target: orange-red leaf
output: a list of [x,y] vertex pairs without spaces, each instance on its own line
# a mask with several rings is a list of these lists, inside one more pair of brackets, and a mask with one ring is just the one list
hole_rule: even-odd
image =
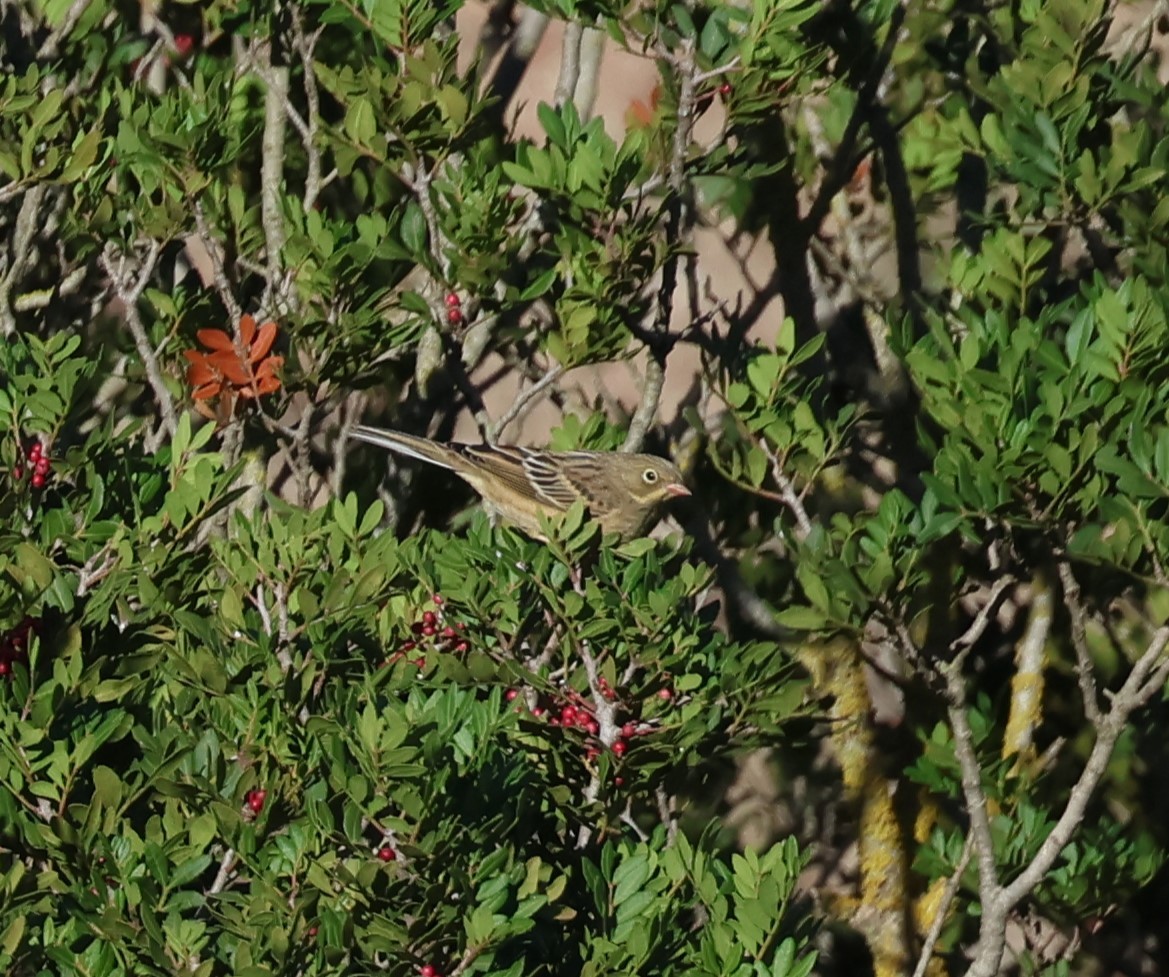
[[251,344],[249,354],[250,362],[255,363],[262,359],[271,349],[277,333],[277,327],[276,323],[269,321],[261,327],[255,339]]
[[209,349],[217,351],[230,350],[234,348],[233,339],[225,332],[218,329],[200,329],[196,334],[199,341]]
[[209,358],[213,366],[221,372],[232,384],[239,385],[250,383],[252,378],[250,371],[240,359],[233,349],[229,352],[220,352],[212,354]]
[[254,317],[250,314],[246,314],[240,319],[239,326],[239,332],[242,342],[245,347],[251,345],[256,329],[256,325]]

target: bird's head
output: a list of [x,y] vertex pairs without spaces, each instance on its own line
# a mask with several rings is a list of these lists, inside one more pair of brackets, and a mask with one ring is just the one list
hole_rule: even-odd
[[675,497],[687,496],[691,494],[684,483],[683,475],[674,464],[654,455],[627,455],[619,473],[624,487],[634,499],[646,506],[655,506]]

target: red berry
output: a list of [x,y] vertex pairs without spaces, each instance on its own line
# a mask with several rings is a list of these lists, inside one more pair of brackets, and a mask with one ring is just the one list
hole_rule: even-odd
[[560,726],[560,721],[557,717],[553,716],[548,719],[549,725],[554,726]]
[[441,635],[444,639],[452,639],[458,636],[455,629],[448,625],[443,628]]
[[624,778],[620,776],[616,776],[614,780],[615,785],[619,787],[624,785]]
[[429,610],[423,613],[422,619],[424,626],[435,626],[437,622],[437,617],[434,612]]
[[599,733],[599,724],[594,721],[588,721],[585,727],[584,727],[589,734],[594,736]]
[[177,53],[184,58],[189,55],[194,46],[194,38],[189,34],[182,33],[174,35],[174,42]]
[[463,321],[463,315],[460,309],[456,307],[449,309],[447,315],[448,322],[452,325],[460,325]]
[[312,939],[317,937],[320,929],[316,926],[311,926],[307,931],[308,938]]
[[465,653],[469,650],[469,644],[465,641],[460,641],[455,647],[455,652],[460,654]]
[[263,810],[265,803],[267,794],[266,790],[260,789],[256,789],[249,792],[246,796],[246,804],[253,812],[258,814]]
[[623,737],[627,739],[633,737],[637,732],[635,724],[630,722],[623,725],[621,732]]
[[47,475],[51,469],[51,463],[49,459],[43,456],[36,461],[34,468],[35,473],[43,475]]
[[517,698],[519,694],[518,690],[511,688],[513,689],[508,689],[505,695],[506,701],[511,702]]
[[432,601],[436,606],[440,606],[444,603],[444,599],[441,594],[437,593],[432,596]]
[[26,455],[29,461],[34,463],[40,459],[43,454],[43,447],[39,441],[35,441],[27,448]]
[[45,476],[37,472],[32,475],[31,484],[34,488],[42,488],[46,482]]
[[437,632],[437,628],[432,625],[424,625],[421,631],[421,634],[426,637],[433,637]]
[[24,475],[23,468],[18,465],[13,467],[12,472],[13,479],[18,481],[22,479]]
[[531,710],[532,715],[538,718],[545,714],[545,708],[538,706]]
[[614,754],[619,757],[623,756],[627,752],[628,746],[627,742],[623,739],[619,739],[613,743],[611,749]]
[[5,677],[9,676],[11,669],[10,663],[6,660],[0,659],[0,677]]
[[396,853],[392,847],[388,845],[384,845],[377,851],[377,857],[383,862],[387,863],[396,860]]
[[461,300],[458,294],[454,292],[450,292],[445,297],[445,302],[448,308],[458,308],[461,304]]
[[420,967],[419,971],[420,977],[440,977],[440,976],[436,968],[431,964],[427,964]]
[[669,688],[662,688],[658,693],[658,697],[664,701],[667,701],[671,699],[673,694]]
[[586,760],[592,760],[597,758],[600,754],[600,750],[594,747],[591,747],[586,750]]
[[575,723],[577,716],[577,708],[570,704],[564,706],[561,710],[560,716],[561,720],[568,724]]
[[725,96],[729,95],[733,90],[733,86],[728,82],[724,82],[718,89],[720,95]]

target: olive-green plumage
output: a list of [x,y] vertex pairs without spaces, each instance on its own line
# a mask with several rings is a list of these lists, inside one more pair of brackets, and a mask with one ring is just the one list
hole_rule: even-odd
[[422,437],[365,426],[356,426],[349,436],[453,471],[471,485],[501,518],[535,538],[546,539],[540,525],[541,516],[554,518],[580,499],[605,533],[615,533],[626,539],[643,534],[654,522],[662,504],[671,498],[690,494],[679,471],[672,463],[654,455],[587,451],[556,452],[519,447],[435,442]]

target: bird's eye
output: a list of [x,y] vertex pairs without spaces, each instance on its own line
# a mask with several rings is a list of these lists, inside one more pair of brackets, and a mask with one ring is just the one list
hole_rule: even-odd
[[648,468],[643,471],[643,480],[648,484],[654,484],[658,479],[658,473],[653,468]]

